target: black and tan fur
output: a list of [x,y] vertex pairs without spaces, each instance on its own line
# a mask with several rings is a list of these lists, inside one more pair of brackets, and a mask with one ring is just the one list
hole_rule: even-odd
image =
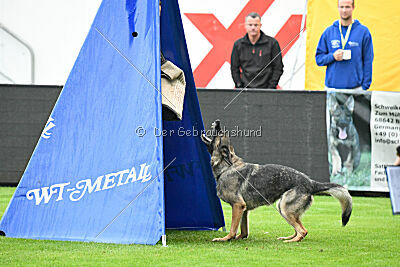
[[[349,220],[352,210],[352,199],[348,191],[343,187],[337,184],[329,183],[320,183],[312,180],[304,174],[296,170],[289,167],[273,164],[260,165],[245,162],[235,154],[234,149],[228,136],[221,131],[220,121],[216,120],[212,125],[213,133],[210,138],[203,134],[202,139],[211,155],[211,163],[213,172],[217,185],[217,193],[218,197],[232,206],[232,219],[231,228],[229,234],[222,238],[216,238],[212,241],[228,241],[234,239],[238,239],[247,238],[249,234],[248,217],[249,211],[263,205],[270,205],[275,202],[280,213],[294,229],[295,233],[291,236],[277,238],[289,242],[301,241],[307,235],[307,231],[302,224],[300,220],[301,216],[311,205],[313,199],[312,195],[319,192],[326,192],[339,200],[342,207],[342,223],[344,227]],[[240,223],[241,234],[237,235],[238,228]]]
[[329,97],[329,108],[330,122],[328,134],[328,146],[331,156],[331,175],[334,176],[343,173],[352,173],[359,165],[361,156],[359,140],[359,136],[353,121],[354,99],[352,95],[349,96],[343,105],[340,105],[335,96],[331,94]]

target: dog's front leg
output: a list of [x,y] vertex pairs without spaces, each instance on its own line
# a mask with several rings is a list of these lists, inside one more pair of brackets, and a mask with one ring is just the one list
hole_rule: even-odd
[[347,174],[348,173],[352,173],[353,172],[354,160],[353,155],[354,157],[353,152],[350,152],[347,157],[346,161],[343,164],[346,169]]
[[240,235],[236,236],[236,239],[244,239],[248,237],[249,231],[249,224],[248,217],[249,211],[247,210],[246,209],[243,213],[241,221],[241,231]]
[[240,202],[233,204],[232,209],[232,220],[231,227],[230,231],[228,235],[222,238],[216,238],[211,241],[218,241],[222,242],[232,240],[230,239],[235,239],[239,224],[244,212],[246,209],[246,205],[244,201],[242,202]]
[[339,156],[339,151],[335,148],[331,148],[331,152],[332,168],[332,176],[334,176],[340,173],[341,172],[341,168],[342,164],[340,154]]

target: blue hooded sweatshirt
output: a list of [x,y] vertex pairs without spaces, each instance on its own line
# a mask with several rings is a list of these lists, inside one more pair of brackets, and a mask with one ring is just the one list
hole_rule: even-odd
[[[351,89],[361,86],[365,91],[369,88],[372,81],[372,64],[374,55],[373,52],[372,38],[368,28],[360,24],[359,20],[355,20],[352,26],[348,40],[345,46],[345,49],[351,49],[351,59],[349,60],[335,61],[333,54],[337,49],[342,49],[342,45],[339,28],[339,22],[335,21],[332,25],[325,30],[320,39],[317,49],[315,58],[318,66],[327,66],[325,81],[325,85],[330,88],[343,89]],[[341,26],[342,28],[343,37],[345,37],[349,26]]]

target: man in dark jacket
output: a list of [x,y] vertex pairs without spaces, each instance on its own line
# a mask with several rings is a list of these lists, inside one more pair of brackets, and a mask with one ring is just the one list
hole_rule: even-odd
[[283,66],[281,52],[279,44],[275,38],[265,35],[261,30],[261,18],[258,13],[252,12],[245,18],[245,26],[247,33],[245,36],[235,42],[233,48],[231,56],[231,72],[236,88],[269,88],[276,89],[280,78],[283,72]]

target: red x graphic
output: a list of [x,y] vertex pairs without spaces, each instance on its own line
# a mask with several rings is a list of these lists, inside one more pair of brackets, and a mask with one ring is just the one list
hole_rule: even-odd
[[[194,71],[194,78],[197,87],[206,87],[211,80],[220,69],[225,62],[230,62],[230,58],[233,45],[234,42],[245,34],[244,23],[245,16],[251,12],[256,12],[262,16],[268,9],[275,0],[250,0],[235,19],[228,29],[225,28],[216,17],[212,14],[184,13],[188,18],[213,46],[213,47]],[[300,32],[301,20],[301,15],[292,15],[287,21],[275,37],[278,41],[282,49],[287,46],[285,50],[281,52],[283,57],[299,37],[297,36],[295,40],[291,40]]]

